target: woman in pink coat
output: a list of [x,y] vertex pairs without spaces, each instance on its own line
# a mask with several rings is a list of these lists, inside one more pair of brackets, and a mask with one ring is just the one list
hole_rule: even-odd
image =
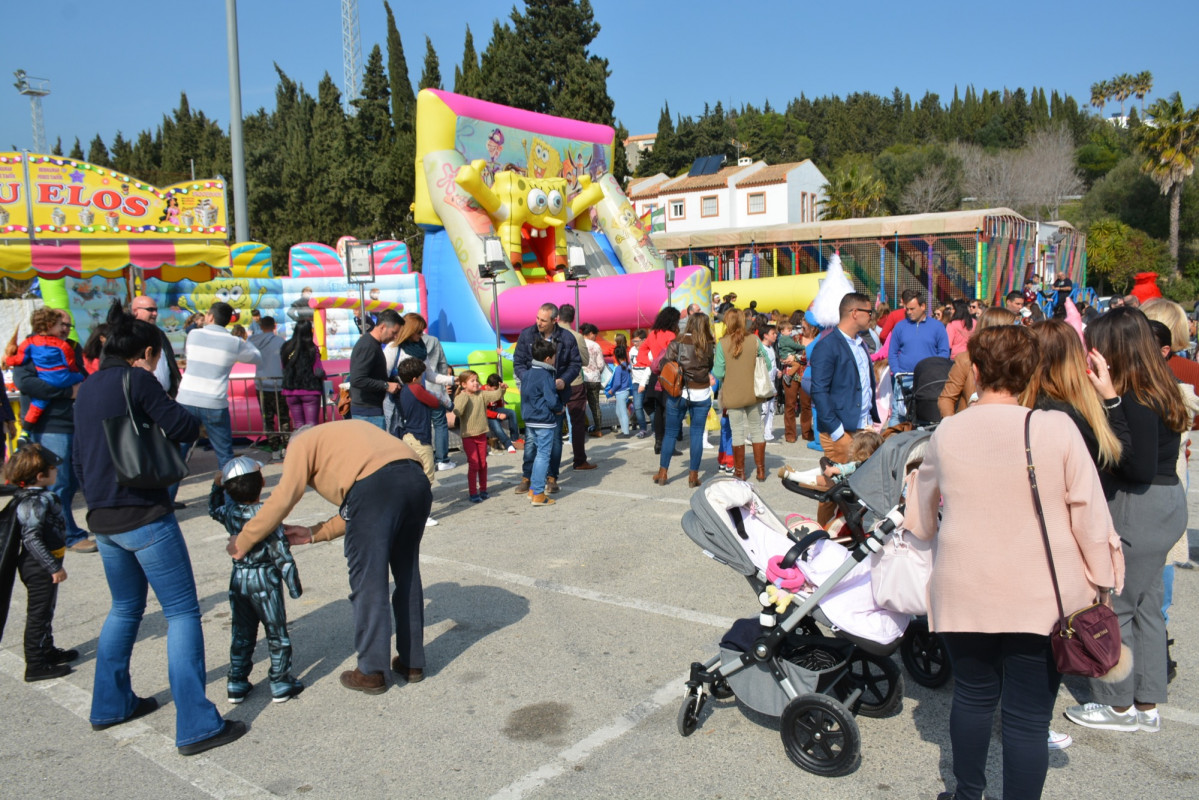
[[995,708],[1002,708],[1004,796],[1040,798],[1048,766],[1047,736],[1060,680],[1052,655],[1048,636],[1059,614],[1028,478],[1024,439],[1025,417],[1031,413],[1031,449],[1064,606],[1069,612],[1095,602],[1123,582],[1123,558],[1096,469],[1077,427],[1060,411],[1029,411],[1017,402],[1039,360],[1033,335],[1019,326],[1000,326],[979,331],[968,343],[980,400],[966,410],[946,419],[932,436],[916,484],[915,496],[908,499],[906,526],[919,538],[935,540],[934,566],[929,586],[930,627],[942,636],[954,670],[955,684],[950,729],[956,790],[942,797],[971,800],[983,797],[986,764]]
[[960,354],[966,352],[968,342],[974,332],[976,320],[969,310],[969,306],[965,300],[959,299],[953,301],[952,306],[954,310],[952,317],[946,324],[946,331],[950,347],[950,357],[955,358]]

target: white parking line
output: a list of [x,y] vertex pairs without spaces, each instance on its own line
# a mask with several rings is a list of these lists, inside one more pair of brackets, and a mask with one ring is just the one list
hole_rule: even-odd
[[[185,757],[178,755],[173,739],[160,734],[141,719],[108,729],[105,733],[122,745],[130,748],[160,768],[217,800],[231,800],[235,798],[269,798],[275,795],[227,770],[205,757]],[[41,692],[51,701],[87,722],[92,700],[92,693],[63,680],[54,680],[32,684],[30,688]],[[0,651],[0,671],[15,680],[23,680],[24,664],[22,659],[7,651]]]

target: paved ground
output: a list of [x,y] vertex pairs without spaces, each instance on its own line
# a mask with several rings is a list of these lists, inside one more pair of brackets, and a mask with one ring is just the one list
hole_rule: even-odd
[[[24,684],[20,645],[25,595],[18,588],[0,655],[0,797],[222,798],[275,796],[314,798],[933,798],[949,776],[947,729],[950,689],[929,690],[908,680],[902,710],[888,719],[860,719],[863,758],[859,770],[841,779],[819,779],[793,766],[782,750],[777,722],[723,700],[710,703],[694,736],[683,739],[674,727],[689,662],[708,657],[731,620],[756,613],[757,603],[740,576],[704,557],[679,529],[689,497],[682,460],[674,459],[671,484],[661,489],[649,481],[657,465],[649,440],[590,439],[589,454],[601,468],[583,473],[564,472],[558,506],[537,510],[512,494],[520,456],[491,456],[492,499],[474,507],[466,500],[465,467],[438,473],[434,509],[440,525],[427,531],[422,551],[430,671],[426,681],[372,698],[343,690],[336,675],[354,665],[345,562],[337,542],[296,549],[306,594],[288,603],[297,669],[310,688],[294,701],[273,706],[263,686],[236,708],[223,700],[229,636],[225,536],[202,510],[214,457],[199,452],[181,496],[189,505],[179,516],[194,562],[206,636],[209,694],[230,717],[250,722],[251,732],[239,743],[187,760],[173,748],[174,713],[166,677],[164,620],[152,598],[131,666],[136,691],[159,698],[164,707],[142,721],[94,734],[87,725],[96,641],[109,603],[98,556],[70,555],[56,623],[57,643],[83,652],[74,674],[58,681]],[[1199,764],[1193,748],[1199,720],[1199,570],[1178,573],[1173,634],[1181,667],[1159,734],[1112,734],[1082,729],[1061,718],[1054,726],[1075,736],[1075,746],[1051,756],[1046,798],[1199,797]],[[814,504],[786,491],[773,476],[760,490],[773,509],[814,514]],[[810,467],[817,455],[803,446],[775,442],[767,450],[772,474],[783,461]],[[310,493],[292,517],[300,522],[318,519],[334,510]],[[997,738],[989,771],[992,797],[1001,797]],[[267,655],[260,645],[254,680],[264,679]],[[705,452],[705,478],[714,474],[714,449]],[[1071,684],[1063,689],[1058,711],[1072,703]],[[1199,531],[1189,531],[1194,556],[1199,554]],[[265,470],[272,485],[281,469],[277,463]],[[1199,511],[1198,488],[1191,493],[1192,512]]]

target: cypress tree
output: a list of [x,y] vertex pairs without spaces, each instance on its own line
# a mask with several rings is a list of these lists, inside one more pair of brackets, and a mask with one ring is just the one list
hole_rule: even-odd
[[460,94],[473,97],[482,97],[482,76],[472,34],[469,25],[467,25],[461,66],[455,68],[454,92]]
[[430,38],[426,35],[426,52],[422,75],[418,88],[422,90],[427,88],[442,89],[442,80],[440,71],[438,58]]

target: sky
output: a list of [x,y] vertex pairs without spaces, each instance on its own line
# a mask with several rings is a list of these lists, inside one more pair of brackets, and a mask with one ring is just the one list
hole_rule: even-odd
[[[868,92],[889,96],[896,86],[917,100],[928,90],[949,102],[955,86],[994,89],[1038,86],[1071,94],[1086,105],[1092,82],[1148,69],[1155,76],[1152,98],[1178,91],[1189,108],[1199,103],[1199,48],[1182,43],[1194,8],[1181,0],[1157,0],[1140,13],[1117,0],[981,3],[929,1],[906,4],[865,0],[852,4],[768,0],[731,4],[708,0],[591,0],[601,30],[591,51],[610,60],[609,93],[615,102],[615,115],[634,134],[655,132],[664,101],[675,115],[700,116],[706,103],[772,105],[781,111],[792,98]],[[0,50],[0,70],[8,77],[16,68],[50,80],[51,94],[42,101],[48,144],[61,137],[66,151],[78,135],[85,151],[96,132],[109,144],[118,129],[128,138],[158,125],[186,92],[190,105],[226,126],[230,117],[224,1],[172,3],[120,0],[106,4],[69,0],[36,3],[0,0],[6,42]],[[239,0],[238,17],[243,113],[274,106],[275,64],[313,93],[326,70],[342,86],[341,0]],[[480,54],[490,39],[493,20],[507,17],[510,3],[478,0],[393,1],[413,85],[420,79],[427,35],[438,53],[445,88],[450,89],[469,23]],[[0,149],[32,147],[30,104],[7,80],[0,92]],[[363,60],[375,43],[385,47],[386,25],[382,0],[359,0]],[[1176,25],[1177,35],[1164,36],[1145,29],[1150,24]]]

